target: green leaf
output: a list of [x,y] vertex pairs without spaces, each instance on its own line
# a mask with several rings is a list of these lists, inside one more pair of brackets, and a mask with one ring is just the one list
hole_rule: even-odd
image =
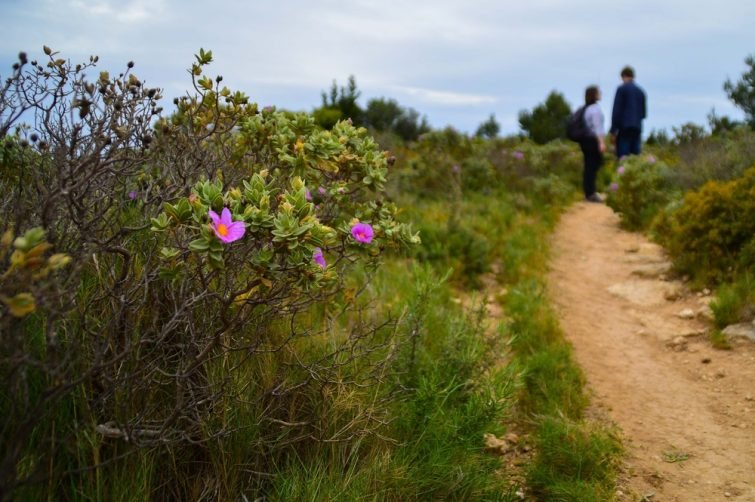
[[206,239],[202,238],[192,241],[189,245],[189,250],[196,252],[203,252],[209,250],[210,244]]
[[160,253],[161,258],[166,259],[171,259],[177,257],[180,252],[178,249],[174,248],[162,247]]

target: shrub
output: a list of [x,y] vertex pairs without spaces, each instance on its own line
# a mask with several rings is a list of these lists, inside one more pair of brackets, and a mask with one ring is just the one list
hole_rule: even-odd
[[[330,131],[319,130],[310,115],[261,110],[243,94],[220,86],[221,78],[203,74],[213,55],[201,50],[191,69],[193,94],[176,101],[177,113],[166,119],[160,118],[160,89],[147,88],[132,72],[133,63],[117,79],[102,71],[94,82],[85,78],[98,59],[75,66],[45,47],[48,64],[28,63],[24,54],[1,90],[0,111],[0,187],[3,215],[0,255],[0,377],[8,384],[0,400],[5,425],[0,433],[0,493],[5,495],[27,483],[46,480],[41,486],[71,486],[101,478],[95,464],[116,462],[137,447],[149,446],[176,456],[172,472],[144,467],[154,476],[200,480],[215,441],[243,431],[250,465],[262,464],[304,442],[326,439],[354,428],[368,435],[381,412],[348,405],[339,420],[326,421],[321,407],[337,409],[338,395],[373,386],[390,358],[391,334],[380,321],[360,313],[345,334],[335,332],[330,323],[349,310],[366,308],[355,303],[357,286],[344,287],[355,264],[374,269],[384,250],[419,241],[408,226],[396,221],[397,207],[383,196],[389,159],[363,129],[341,121]],[[196,499],[190,481],[186,487],[169,482],[157,497]],[[183,452],[190,450],[199,462],[182,462]],[[30,117],[32,124],[16,123]]]
[[658,211],[672,200],[675,196],[669,181],[669,168],[662,162],[650,156],[631,156],[620,161],[617,170],[617,176],[607,199],[607,203],[612,209],[620,214],[622,227],[632,230],[637,230],[647,228]]
[[708,182],[698,190],[687,193],[679,206],[659,221],[658,234],[661,243],[666,246],[672,256],[675,265],[680,271],[690,274],[702,282],[719,281],[752,267],[752,261],[747,259],[755,248],[755,167],[745,171],[743,178],[725,182]]

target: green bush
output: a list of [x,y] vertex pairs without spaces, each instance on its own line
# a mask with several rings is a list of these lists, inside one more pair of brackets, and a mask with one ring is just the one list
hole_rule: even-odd
[[[156,498],[197,499],[207,478],[219,480],[226,464],[246,463],[260,469],[318,441],[342,434],[368,435],[379,426],[365,415],[381,413],[360,400],[378,385],[373,375],[388,371],[393,333],[378,319],[362,315],[358,295],[386,250],[419,240],[396,216],[399,209],[384,194],[389,158],[363,129],[341,121],[328,132],[316,127],[312,116],[261,110],[242,93],[220,86],[221,78],[203,74],[213,55],[201,50],[191,68],[193,94],[176,101],[176,114],[160,119],[160,90],[147,88],[132,72],[133,63],[117,79],[102,71],[94,82],[85,78],[97,62],[74,65],[47,49],[47,65],[21,61],[3,89],[0,111],[3,129],[26,112],[43,118],[32,126],[21,124],[0,140],[0,188],[6,217],[0,224],[0,376],[7,384],[0,398],[5,425],[0,433],[0,493],[20,488],[23,498],[46,498],[33,490],[65,491],[68,486],[103,488],[99,463],[125,469],[150,456],[148,447],[173,460],[156,467],[146,461],[142,477]],[[230,437],[240,438],[244,452],[212,447]],[[355,224],[370,225],[372,236],[356,238]],[[231,498],[236,486],[216,490],[218,498]],[[334,328],[350,312],[357,312],[344,330]],[[231,218],[215,222],[214,212]],[[243,236],[231,230],[245,225]]]
[[702,283],[720,281],[752,268],[751,254],[755,237],[755,168],[750,168],[741,178],[726,182],[708,182],[698,190],[687,193],[681,203],[658,220],[657,233],[659,240],[669,251],[678,270],[694,277]]
[[606,203],[615,211],[620,214],[622,226],[633,231],[648,228],[657,212],[672,200],[675,196],[674,192],[669,180],[669,169],[666,164],[650,156],[630,156],[619,162],[614,183],[610,187]]
[[752,271],[746,272],[735,278],[733,282],[728,284],[724,284],[717,290],[715,298],[710,305],[714,315],[714,323],[717,329],[722,329],[731,324],[748,321],[755,319],[755,278]]

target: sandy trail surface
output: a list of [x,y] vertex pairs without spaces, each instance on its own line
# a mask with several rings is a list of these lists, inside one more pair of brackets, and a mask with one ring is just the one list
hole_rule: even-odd
[[755,343],[745,338],[732,338],[732,351],[713,348],[705,332],[710,328],[707,292],[690,292],[681,281],[667,280],[668,263],[661,249],[641,235],[620,230],[618,217],[603,204],[578,203],[564,214],[552,238],[552,259],[547,286],[567,339],[573,344],[577,361],[585,372],[594,412],[606,415],[619,426],[627,453],[617,493],[618,500],[671,501],[755,501]]

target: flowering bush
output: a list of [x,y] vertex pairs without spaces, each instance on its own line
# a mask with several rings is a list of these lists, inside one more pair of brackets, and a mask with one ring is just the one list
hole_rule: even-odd
[[[5,494],[47,468],[39,460],[61,454],[61,438],[87,438],[77,444],[92,444],[97,453],[80,454],[74,468],[86,472],[92,455],[120,454],[118,448],[100,449],[104,441],[127,441],[131,445],[200,445],[230,434],[239,426],[229,417],[249,408],[260,413],[247,419],[260,427],[249,450],[265,452],[283,436],[296,437],[287,444],[331,434],[309,414],[307,391],[322,401],[326,386],[368,385],[390,359],[376,349],[393,341],[377,334],[376,320],[361,318],[344,334],[317,346],[312,339],[332,332],[314,321],[300,324],[297,319],[328,309],[327,320],[354,307],[354,294],[343,287],[353,266],[376,267],[384,250],[418,243],[420,238],[396,218],[398,208],[383,196],[390,159],[363,130],[341,121],[330,131],[319,130],[310,115],[261,110],[243,94],[221,86],[222,78],[203,74],[213,55],[201,50],[191,68],[193,93],[175,101],[177,113],[162,119],[159,89],[149,88],[133,74],[133,62],[116,79],[103,71],[93,82],[83,73],[95,67],[97,59],[75,66],[46,47],[47,64],[30,63],[23,53],[0,93],[0,204],[5,218],[0,223],[0,271],[0,378],[9,384],[0,406],[6,425],[0,433],[0,492]],[[339,433],[352,427],[366,433],[372,421],[352,419]],[[15,122],[31,117],[31,125]],[[23,456],[25,468],[15,469]]]
[[752,256],[755,249],[755,166],[744,172],[743,177],[727,182],[708,182],[698,190],[688,192],[680,203],[671,206],[659,217],[654,226],[659,240],[670,252],[676,268],[694,277],[700,282],[715,282],[730,278],[735,274],[753,270]]
[[616,177],[609,187],[609,194],[606,202],[613,209],[620,214],[622,226],[634,230],[647,228],[658,211],[674,198],[678,197],[669,180],[670,172],[665,163],[641,156],[631,156],[622,160],[618,168]]

